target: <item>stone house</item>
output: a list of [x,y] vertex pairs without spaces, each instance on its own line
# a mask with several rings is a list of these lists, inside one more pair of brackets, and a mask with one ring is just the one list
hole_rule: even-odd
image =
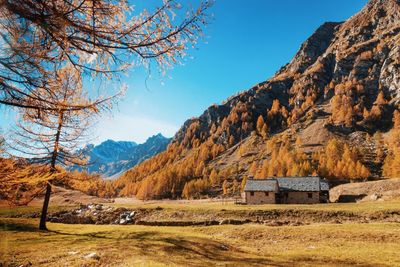
[[261,179],[253,179],[251,178],[247,180],[244,190],[244,200],[246,204],[311,204],[328,202],[329,196],[329,185],[327,181],[318,177],[273,177],[275,178]]

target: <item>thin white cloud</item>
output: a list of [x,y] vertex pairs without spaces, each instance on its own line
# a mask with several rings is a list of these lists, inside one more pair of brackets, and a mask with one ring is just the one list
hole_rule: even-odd
[[146,141],[147,138],[156,134],[160,133],[167,137],[172,137],[176,133],[179,128],[179,126],[171,124],[170,123],[152,118],[141,116],[131,116],[124,114],[116,114],[115,116],[109,117],[103,117],[95,127],[95,131],[94,132],[97,138],[92,142],[99,143],[105,140],[110,139],[117,141],[134,141],[138,143],[142,143]]

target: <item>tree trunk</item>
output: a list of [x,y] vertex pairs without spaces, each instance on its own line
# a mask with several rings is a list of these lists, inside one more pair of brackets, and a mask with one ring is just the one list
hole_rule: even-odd
[[47,183],[45,196],[43,205],[42,210],[40,222],[39,229],[42,230],[47,230],[46,223],[47,216],[47,212],[49,204],[51,192],[51,185],[48,183]]
[[[56,163],[58,155],[60,137],[63,124],[64,113],[63,111],[59,113],[58,124],[56,135],[55,138],[54,147],[50,164],[50,171],[53,175],[57,170],[56,169]],[[47,182],[45,197],[42,210],[40,223],[39,228],[41,230],[47,230],[46,223],[47,216],[47,212],[49,204],[51,192],[51,186],[49,182]]]

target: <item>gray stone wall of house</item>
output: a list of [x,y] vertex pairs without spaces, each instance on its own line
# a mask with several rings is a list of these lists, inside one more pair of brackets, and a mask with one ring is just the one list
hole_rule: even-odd
[[275,192],[267,192],[255,191],[251,191],[249,192],[245,192],[245,202],[248,204],[274,204],[276,203]]
[[281,203],[284,204],[311,204],[320,203],[320,193],[318,192],[283,192],[281,195]]

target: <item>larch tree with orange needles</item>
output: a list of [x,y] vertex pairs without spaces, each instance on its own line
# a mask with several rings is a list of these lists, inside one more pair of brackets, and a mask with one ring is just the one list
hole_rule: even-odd
[[388,145],[387,143],[388,149],[388,154],[385,159],[383,167],[383,176],[391,178],[396,178],[400,177],[400,110],[395,110],[393,114],[393,129],[389,132]]
[[[82,75],[110,78],[132,66],[142,65],[149,66],[153,61],[163,71],[180,62],[186,55],[188,48],[194,47],[203,35],[203,30],[209,19],[207,12],[213,1],[202,1],[196,9],[185,8],[176,0],[163,0],[160,6],[151,10],[135,10],[133,5],[127,0],[54,0],[50,1],[36,0],[0,0],[0,82],[0,104],[29,108],[41,108],[44,101],[44,107],[49,108],[49,99],[44,98],[36,89],[46,90],[50,95],[53,89],[49,81],[58,65],[69,63]],[[74,109],[85,108],[70,102],[70,107],[62,106],[63,109]],[[27,102],[30,98],[33,102]]]
[[[78,71],[70,65],[56,71],[54,77],[49,82],[52,87],[51,92],[46,90],[36,89],[38,94],[49,101],[46,107],[39,109],[29,109],[31,108],[20,109],[20,117],[14,130],[10,147],[17,155],[21,153],[30,157],[30,163],[36,163],[40,165],[44,165],[49,168],[48,175],[42,178],[38,178],[38,182],[45,182],[45,195],[39,228],[46,231],[46,217],[50,198],[52,182],[57,180],[61,170],[58,166],[62,167],[71,164],[80,164],[84,163],[84,159],[76,152],[85,139],[87,131],[90,127],[93,117],[102,110],[110,108],[116,97],[103,98],[99,98],[93,101],[89,100],[83,91],[81,77]],[[83,108],[77,109],[65,109],[66,106],[77,105]],[[36,107],[34,99],[30,99],[26,103]],[[43,103],[38,104],[42,107]],[[28,181],[31,183],[36,181]]]

